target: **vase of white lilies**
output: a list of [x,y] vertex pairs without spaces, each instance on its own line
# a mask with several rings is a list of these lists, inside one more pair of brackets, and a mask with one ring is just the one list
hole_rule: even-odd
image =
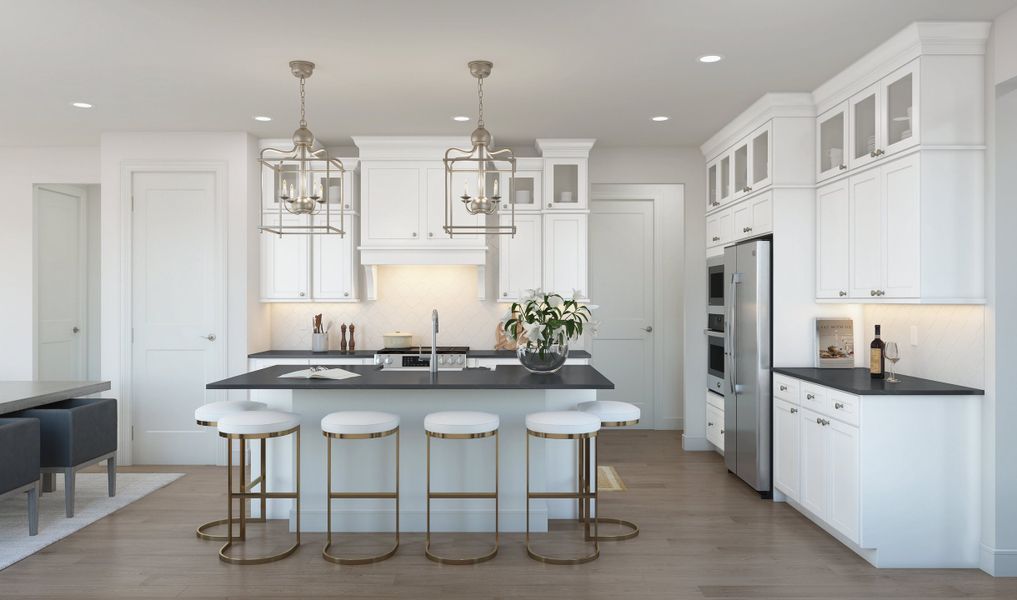
[[511,306],[503,319],[503,328],[507,336],[517,342],[517,356],[524,367],[533,373],[546,374],[557,372],[564,364],[568,355],[569,343],[580,338],[587,326],[594,330],[597,324],[591,321],[593,306],[585,305],[578,301],[578,291],[569,300],[556,293],[547,293],[540,290],[528,290],[525,296]]

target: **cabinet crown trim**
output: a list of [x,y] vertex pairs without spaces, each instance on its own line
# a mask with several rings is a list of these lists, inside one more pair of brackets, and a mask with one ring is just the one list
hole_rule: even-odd
[[543,158],[586,158],[597,140],[590,138],[555,139],[540,138],[535,140],[535,146]]
[[817,116],[811,93],[767,93],[731,121],[700,146],[701,152],[709,162],[750,133],[771,119],[784,117],[813,118]]
[[360,161],[373,160],[441,160],[449,147],[472,148],[469,136],[353,136],[353,140],[359,151],[359,157]]
[[824,112],[855,93],[921,55],[984,55],[992,22],[974,21],[960,22],[914,22],[818,87],[812,92],[813,101],[820,113]]

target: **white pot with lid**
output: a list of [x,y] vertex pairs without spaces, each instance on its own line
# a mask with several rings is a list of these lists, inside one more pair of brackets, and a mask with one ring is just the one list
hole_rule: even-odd
[[383,334],[383,342],[385,348],[409,348],[413,346],[413,334],[397,331],[395,332],[387,333]]

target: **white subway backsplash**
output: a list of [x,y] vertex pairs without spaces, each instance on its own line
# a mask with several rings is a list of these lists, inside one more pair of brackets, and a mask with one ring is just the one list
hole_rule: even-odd
[[436,308],[440,315],[440,331],[438,339],[440,345],[464,345],[477,349],[490,349],[494,347],[496,325],[509,306],[478,299],[477,267],[468,266],[385,266],[378,269],[378,300],[355,303],[274,303],[271,309],[271,348],[282,350],[310,350],[312,316],[321,312],[324,323],[331,323],[330,348],[337,351],[340,341],[339,323],[356,324],[356,349],[373,350],[384,347],[382,334],[397,331],[413,333],[415,344],[430,345],[431,311]]
[[[901,356],[896,368],[898,373],[950,383],[984,389],[984,307],[979,305],[864,305],[865,334],[863,338],[868,343],[874,337],[874,325],[881,324],[881,339],[898,343]],[[917,346],[911,346],[911,326],[917,327]],[[862,348],[867,352],[867,343]]]

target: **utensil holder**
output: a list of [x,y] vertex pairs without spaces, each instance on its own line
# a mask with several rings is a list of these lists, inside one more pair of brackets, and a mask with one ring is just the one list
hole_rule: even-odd
[[313,333],[311,343],[312,341],[312,352],[328,352],[329,348],[328,335],[327,333]]

